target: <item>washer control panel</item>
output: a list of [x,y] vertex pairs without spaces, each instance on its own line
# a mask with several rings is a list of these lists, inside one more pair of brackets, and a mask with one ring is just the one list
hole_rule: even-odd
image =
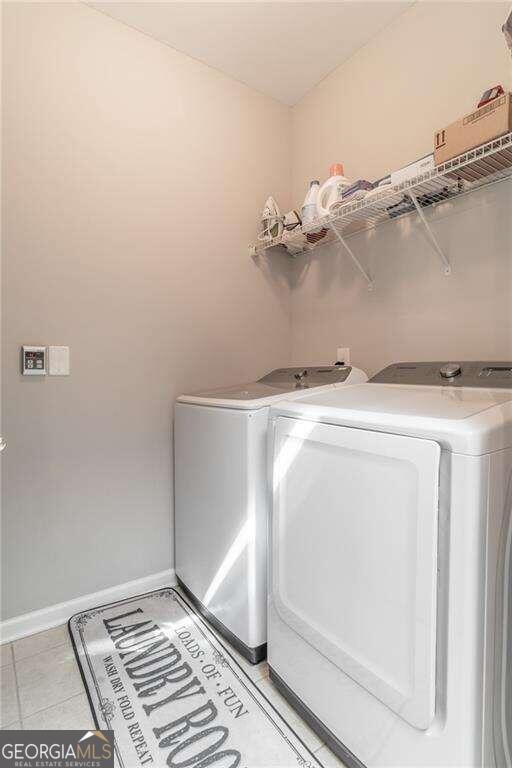
[[351,366],[340,364],[332,366],[314,366],[294,367],[277,369],[267,374],[257,382],[286,391],[291,391],[295,388],[309,388],[344,382],[348,377],[352,369]]
[[436,386],[474,387],[489,388],[512,388],[512,361],[499,362],[491,361],[474,361],[452,362],[438,361],[440,362],[403,362],[390,365],[371,378],[369,382],[376,383]]
[[46,375],[46,347],[42,346],[22,346],[22,375]]

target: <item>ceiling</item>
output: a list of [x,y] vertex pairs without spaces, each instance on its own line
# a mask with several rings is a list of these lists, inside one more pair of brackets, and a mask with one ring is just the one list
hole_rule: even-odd
[[414,3],[407,1],[399,1],[311,2],[126,2],[114,0],[110,2],[88,2],[91,6],[228,75],[288,105],[293,105],[330,72],[346,60],[381,30]]

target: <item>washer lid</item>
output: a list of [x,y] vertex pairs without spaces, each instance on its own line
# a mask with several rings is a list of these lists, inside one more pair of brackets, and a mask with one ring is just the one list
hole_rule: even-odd
[[273,370],[255,382],[210,390],[179,396],[178,402],[212,406],[217,407],[227,407],[243,409],[257,409],[271,404],[279,399],[287,396],[292,397],[304,396],[311,389],[317,389],[323,387],[331,387],[337,384],[348,383],[354,380],[358,382],[366,380],[366,376],[361,372],[348,366],[323,366],[319,365],[284,368]]
[[433,439],[455,452],[478,455],[512,445],[512,390],[444,386],[398,385],[368,383],[351,387],[332,390],[303,398],[296,402],[281,401],[273,409],[273,414],[277,414],[327,423],[351,426]]

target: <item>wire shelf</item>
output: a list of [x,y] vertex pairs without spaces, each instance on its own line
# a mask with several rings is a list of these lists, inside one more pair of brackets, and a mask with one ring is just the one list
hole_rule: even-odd
[[[426,221],[423,216],[423,209],[435,205],[512,176],[512,133],[508,133],[442,164],[431,171],[392,187],[386,186],[378,188],[362,199],[342,202],[329,214],[308,227],[302,227],[272,240],[258,243],[250,248],[253,255],[259,255],[273,248],[285,248],[292,256],[335,242],[343,241],[351,235],[372,229],[382,224],[415,212],[419,213],[427,227]],[[442,255],[437,242],[432,235],[434,245],[445,262],[445,272],[449,274],[449,265]]]

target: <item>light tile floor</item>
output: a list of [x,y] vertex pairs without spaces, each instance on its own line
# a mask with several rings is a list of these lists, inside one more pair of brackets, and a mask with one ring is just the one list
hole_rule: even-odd
[[[76,662],[66,626],[62,626],[0,646],[0,728],[5,729],[94,729],[94,724],[78,667]],[[268,678],[268,667],[266,661],[254,666],[250,664],[228,645],[229,650],[259,688],[326,768],[345,768],[338,759],[290,706],[278,692]]]
[[7,644],[0,646],[0,728],[5,729],[92,729],[94,725],[84,688],[68,635],[67,627],[63,626]]

